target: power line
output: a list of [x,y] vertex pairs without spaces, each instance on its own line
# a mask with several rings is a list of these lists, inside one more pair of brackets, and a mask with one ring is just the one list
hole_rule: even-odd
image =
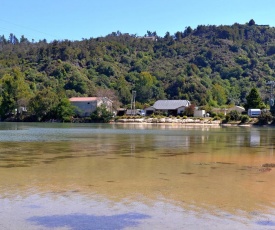
[[[0,18],[0,21],[13,25],[17,27],[25,28],[26,29],[37,33],[46,35],[52,37],[53,39],[57,39],[55,38],[58,37],[51,34],[46,33],[36,29],[21,25],[5,20]],[[7,30],[5,27],[4,30]]]
[[[0,31],[3,31],[3,30],[9,33],[7,34],[8,36],[12,33],[13,34],[15,35],[16,34],[22,33],[16,30],[14,30],[11,32],[10,29],[4,28],[5,27],[0,27]],[[28,33],[27,33],[22,34],[26,37],[30,38],[33,36],[31,35]],[[0,33],[0,35],[3,35],[1,32]]]

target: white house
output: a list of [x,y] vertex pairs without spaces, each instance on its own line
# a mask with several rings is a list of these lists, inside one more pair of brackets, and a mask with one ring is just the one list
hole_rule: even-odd
[[103,104],[106,106],[107,110],[111,111],[112,113],[112,101],[106,97],[73,97],[69,99],[72,105],[75,106],[76,109],[76,113],[81,117],[86,117],[91,115],[97,108]]

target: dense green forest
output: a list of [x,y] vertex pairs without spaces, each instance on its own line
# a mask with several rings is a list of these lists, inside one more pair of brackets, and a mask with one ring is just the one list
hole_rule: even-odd
[[0,110],[2,119],[10,115],[16,108],[27,107],[29,115],[38,120],[53,117],[59,117],[67,113],[67,98],[75,96],[106,96],[115,101],[115,106],[126,106],[130,103],[132,90],[136,91],[137,107],[144,107],[150,105],[159,99],[186,99],[198,106],[217,107],[231,104],[244,105],[251,88],[256,87],[265,103],[269,98],[269,92],[266,82],[275,80],[275,28],[267,25],[258,25],[251,19],[249,23],[224,26],[200,25],[196,28],[186,27],[183,31],[179,31],[174,34],[166,33],[164,37],[158,36],[156,32],[147,31],[144,37],[118,32],[114,32],[104,37],[85,39],[78,41],[65,40],[48,42],[44,39],[37,42],[30,41],[22,35],[19,39],[12,33],[8,38],[0,35]]

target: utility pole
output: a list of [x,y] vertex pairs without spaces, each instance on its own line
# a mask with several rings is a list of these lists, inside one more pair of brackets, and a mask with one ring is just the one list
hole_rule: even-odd
[[269,81],[265,84],[267,84],[268,87],[269,85],[269,95],[270,93],[269,99],[270,111],[272,115],[275,115],[275,108],[274,97],[274,93],[275,81]]
[[131,106],[131,115],[135,115],[136,111],[135,113],[135,103],[136,91],[132,91]]

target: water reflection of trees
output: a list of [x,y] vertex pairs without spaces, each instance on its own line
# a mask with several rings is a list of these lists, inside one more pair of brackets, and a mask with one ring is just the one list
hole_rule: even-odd
[[268,147],[272,152],[274,140],[274,129],[242,128],[238,127],[234,128],[225,128],[213,129],[209,127],[205,128],[202,127],[198,128],[185,127],[175,128],[171,126],[167,129],[166,125],[154,127],[151,125],[149,129],[145,128],[144,125],[135,125],[132,127],[140,127],[139,131],[137,131],[130,129],[130,133],[126,135],[115,135],[113,138],[113,143],[108,142],[108,144],[102,142],[102,139],[98,140],[97,145],[99,145],[99,149],[103,148],[107,151],[120,152],[136,154],[148,151],[170,152],[191,151],[195,150],[199,152],[223,150],[231,148],[237,153],[242,151],[241,149],[245,147],[255,148],[256,147]]

